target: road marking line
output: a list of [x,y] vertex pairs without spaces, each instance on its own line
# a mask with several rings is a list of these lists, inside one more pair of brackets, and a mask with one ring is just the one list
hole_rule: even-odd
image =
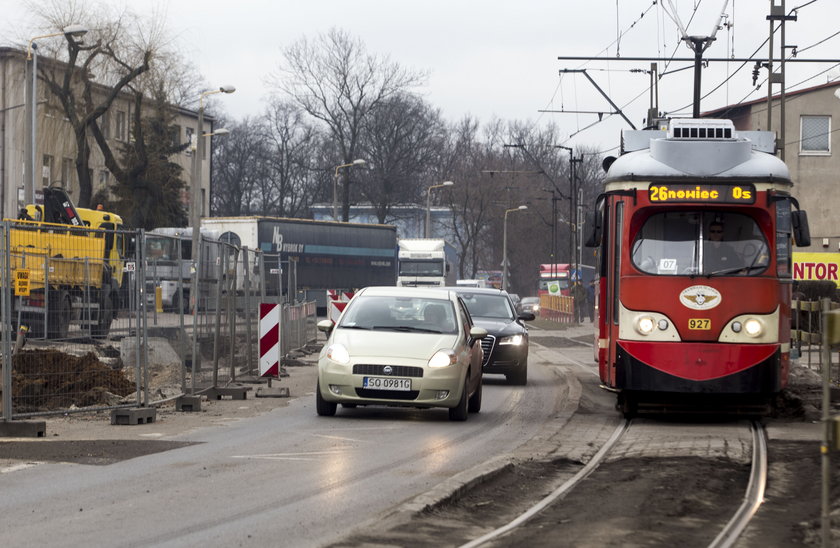
[[4,468],[0,468],[0,474],[9,473],[15,472],[21,470],[37,466],[44,463],[40,462],[29,462],[27,463],[22,463],[14,465]]

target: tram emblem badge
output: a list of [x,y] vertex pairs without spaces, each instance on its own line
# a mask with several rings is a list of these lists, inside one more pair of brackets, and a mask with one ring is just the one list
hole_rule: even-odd
[[688,308],[695,310],[708,310],[716,307],[721,303],[722,299],[721,294],[715,289],[711,287],[703,285],[697,285],[686,288],[681,292],[679,297],[682,304]]

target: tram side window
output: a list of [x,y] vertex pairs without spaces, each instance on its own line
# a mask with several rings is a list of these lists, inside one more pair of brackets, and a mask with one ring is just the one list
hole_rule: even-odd
[[632,257],[637,268],[645,273],[663,275],[757,275],[764,271],[769,263],[768,243],[755,220],[748,215],[721,211],[690,212],[665,212],[652,215],[644,222],[634,241]]

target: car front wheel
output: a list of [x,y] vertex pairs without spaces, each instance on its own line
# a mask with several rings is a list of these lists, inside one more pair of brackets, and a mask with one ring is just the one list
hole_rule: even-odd
[[329,402],[323,399],[320,390],[319,384],[316,384],[316,411],[319,416],[335,416],[337,408],[337,404],[333,402]]
[[477,389],[469,399],[468,402],[468,411],[472,413],[476,413],[480,412],[482,401],[482,388],[483,384],[479,378],[479,383]]
[[449,419],[452,421],[466,421],[468,417],[468,377],[464,380],[464,384],[461,397],[458,403],[455,407],[449,409]]

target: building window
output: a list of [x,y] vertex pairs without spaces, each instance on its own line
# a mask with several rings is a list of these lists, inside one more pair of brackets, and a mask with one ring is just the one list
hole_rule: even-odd
[[116,116],[116,133],[115,138],[120,141],[126,141],[126,115],[125,111],[117,111]]
[[74,167],[74,160],[71,158],[63,158],[62,160],[61,175],[63,184],[65,189],[69,189],[72,185],[73,181]]
[[109,111],[105,111],[99,120],[99,126],[101,131],[103,135],[106,139],[111,137],[110,126],[110,118]]
[[830,116],[801,116],[801,131],[800,154],[823,155],[830,154],[830,146],[831,120]]
[[193,146],[197,146],[197,143],[194,144],[193,141],[195,131],[194,128],[188,127],[185,128],[186,138],[186,142],[191,145],[185,151],[188,156],[191,156],[193,151]]
[[42,186],[47,188],[50,184],[53,164],[53,157],[50,155],[43,155],[42,170]]
[[107,187],[108,184],[110,179],[110,172],[106,170],[101,170],[99,173],[99,184],[101,188]]

